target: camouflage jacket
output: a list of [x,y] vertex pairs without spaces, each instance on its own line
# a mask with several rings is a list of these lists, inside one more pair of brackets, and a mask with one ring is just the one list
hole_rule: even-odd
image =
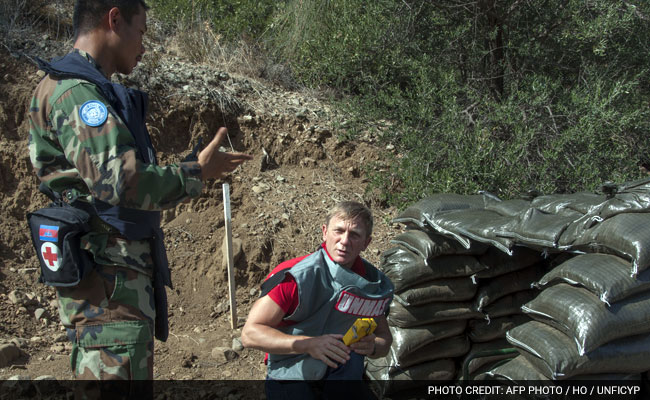
[[[155,211],[173,207],[188,198],[200,196],[203,185],[200,179],[200,168],[196,162],[191,162],[161,166],[142,162],[138,156],[134,138],[125,124],[94,84],[81,79],[62,79],[48,75],[37,86],[28,111],[30,158],[38,178],[55,192],[71,191],[82,200],[90,201],[93,197],[113,205],[143,210]],[[127,240],[119,235],[96,231],[88,233],[82,240],[82,247],[93,254],[96,262],[109,265],[120,265],[138,270],[150,275],[153,264],[149,241]],[[80,115],[80,107],[90,101],[100,101],[109,111],[104,122],[97,126],[89,126]],[[89,54],[75,49],[92,65],[101,70]],[[121,190],[121,188],[136,188],[136,190]]]

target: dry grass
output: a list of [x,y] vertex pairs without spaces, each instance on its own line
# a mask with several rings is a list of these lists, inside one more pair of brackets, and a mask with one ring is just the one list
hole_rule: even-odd
[[52,36],[58,39],[71,36],[71,18],[74,2],[73,0],[0,0],[0,32],[2,36],[8,39],[15,38],[23,36],[27,33],[33,32],[37,26]]
[[179,22],[172,40],[172,45],[178,53],[183,55],[193,62],[214,65],[228,72],[242,75],[255,77],[260,76],[264,65],[262,53],[256,45],[241,39],[236,43],[226,43],[221,36],[215,33],[213,28],[207,20],[196,23]]

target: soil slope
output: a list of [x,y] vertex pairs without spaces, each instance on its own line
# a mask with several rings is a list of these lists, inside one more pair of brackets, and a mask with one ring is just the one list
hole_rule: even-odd
[[[285,91],[267,82],[226,73],[218,68],[184,62],[168,43],[148,43],[148,54],[132,76],[121,79],[127,84],[148,91],[151,98],[149,128],[162,164],[179,161],[201,137],[206,144],[219,126],[228,126],[230,141],[224,147],[247,152],[255,157],[225,180],[209,183],[201,197],[164,213],[164,229],[174,285],[169,291],[171,333],[168,342],[155,342],[155,379],[263,379],[265,375],[262,352],[238,347],[237,342],[248,311],[258,295],[260,281],[278,262],[314,251],[321,240],[320,226],[326,211],[339,200],[352,199],[365,202],[374,210],[376,228],[372,243],[363,255],[377,266],[380,253],[389,246],[389,240],[401,230],[390,222],[396,210],[383,207],[366,191],[365,166],[384,158],[385,149],[378,147],[370,133],[355,141],[340,141],[345,131],[333,129],[345,120],[312,94]],[[60,43],[39,32],[33,39],[25,37],[0,47],[0,263],[0,343],[15,342],[23,350],[23,356],[0,370],[0,380],[17,375],[34,378],[47,375],[60,379],[71,379],[68,357],[70,347],[59,322],[54,289],[37,283],[38,263],[26,229],[25,214],[46,204],[46,197],[39,193],[27,152],[28,132],[25,113],[31,94],[40,77],[30,58],[37,56],[47,59],[56,54],[64,54],[71,43]],[[222,183],[230,183],[233,235],[236,246],[236,269],[237,329],[231,330],[226,270],[221,249],[225,234]],[[230,360],[225,358],[223,348],[233,348],[236,354]]]

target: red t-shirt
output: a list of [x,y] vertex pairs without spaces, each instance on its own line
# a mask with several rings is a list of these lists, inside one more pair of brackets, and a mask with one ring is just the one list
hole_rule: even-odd
[[[298,306],[299,300],[297,285],[294,279],[291,275],[286,275],[285,279],[279,284],[269,291],[268,295],[275,303],[279,305],[286,315],[292,314]],[[284,262],[275,267],[267,277],[268,278],[281,270],[292,267],[308,256],[306,255],[301,257],[295,258]],[[358,256],[351,269],[354,272],[363,277],[367,275],[362,259]],[[325,246],[325,242],[321,245],[325,250],[327,255],[331,258]],[[284,320],[280,326],[285,326]]]

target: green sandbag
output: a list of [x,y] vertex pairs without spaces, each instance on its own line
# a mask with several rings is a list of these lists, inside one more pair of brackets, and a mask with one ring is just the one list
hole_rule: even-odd
[[442,235],[455,238],[466,247],[470,246],[472,241],[483,243],[496,247],[506,253],[511,254],[511,249],[515,242],[509,238],[503,237],[502,232],[509,232],[516,221],[513,217],[502,216],[495,212],[482,209],[469,209],[467,210],[441,212],[433,216],[423,215],[429,227],[436,232]]
[[558,194],[539,196],[531,201],[531,207],[535,208],[547,213],[563,215],[567,216],[581,214],[583,215],[592,212],[606,200],[606,195],[584,192],[572,194]]
[[549,285],[560,282],[564,282],[574,285],[581,285],[596,295],[607,304],[612,304],[632,295],[650,290],[650,270],[643,271],[635,278],[629,275],[633,264],[617,256],[605,254],[585,254],[571,258],[544,275],[534,286],[542,289]]
[[430,303],[419,306],[413,306],[405,307],[398,302],[392,302],[390,308],[388,319],[389,325],[404,328],[426,325],[436,322],[464,319],[479,318],[483,317],[482,313],[472,309],[471,302],[458,302]]
[[479,263],[476,257],[467,255],[449,256],[441,256],[433,259],[427,264],[423,258],[415,253],[403,247],[397,246],[386,251],[382,254],[381,259],[380,268],[391,280],[394,285],[396,292],[400,292],[408,288],[421,283],[438,279],[460,277],[466,277],[476,273],[486,268]]
[[393,298],[404,306],[419,305],[434,302],[446,302],[463,301],[472,299],[476,293],[478,287],[474,282],[471,277],[462,277],[458,278],[450,278],[433,280],[421,283],[402,291]]
[[538,290],[525,290],[502,297],[486,307],[483,311],[488,320],[511,315],[522,314],[521,307],[528,302],[537,296],[539,292]]
[[632,261],[631,275],[635,275],[650,267],[650,213],[629,213],[616,215],[601,222],[595,222],[591,220],[578,221],[577,224],[583,224],[590,221],[594,225],[583,231],[570,228],[560,238],[559,245],[563,248],[567,248],[591,253],[595,252],[613,254],[617,255]]
[[520,199],[515,199],[513,200],[508,200],[500,202],[491,203],[485,206],[485,210],[496,212],[498,214],[504,216],[514,217],[521,214],[531,207],[531,202],[526,200]]
[[574,215],[568,216],[548,213],[534,208],[530,208],[524,213],[513,218],[513,223],[507,225],[507,230],[498,231],[499,236],[512,239],[517,244],[538,248],[555,248],[561,235],[569,225],[582,216],[576,212]]
[[407,368],[395,369],[389,373],[386,358],[380,358],[378,359],[367,359],[366,366],[366,374],[379,385],[379,390],[382,396],[398,393],[402,393],[407,390],[422,388],[422,382],[428,382],[435,381],[440,382],[452,380],[456,374],[456,365],[453,359],[441,359],[423,363]]
[[419,255],[427,262],[438,256],[445,255],[455,255],[459,254],[478,255],[484,253],[487,249],[487,245],[476,242],[472,242],[469,248],[464,247],[461,243],[454,239],[430,232],[426,232],[422,230],[409,230],[392,238],[391,243],[401,246]]
[[493,353],[499,350],[511,348],[513,346],[506,341],[504,337],[502,338],[482,343],[472,343],[470,350],[465,356],[461,365],[461,370],[467,368],[467,374],[473,374],[485,365],[492,364],[505,359],[517,357],[517,353],[503,353],[486,356],[482,356],[480,354]]
[[545,289],[534,299],[522,307],[522,311],[528,314],[534,319],[553,326],[574,339],[579,354],[583,355],[590,352],[607,343],[620,338],[643,334],[650,333],[650,292],[641,293],[627,298],[609,307],[586,289],[561,283]]
[[489,342],[500,339],[505,339],[507,331],[515,327],[525,323],[531,320],[528,316],[521,314],[517,314],[508,316],[490,319],[491,320],[472,320],[468,321],[468,325],[469,331],[468,336],[473,343]]
[[434,216],[438,213],[453,210],[482,209],[488,204],[501,201],[493,196],[484,194],[478,195],[463,195],[442,193],[433,195],[423,199],[410,206],[396,217],[392,222],[397,223],[402,223],[419,228],[422,228],[426,226],[424,215]]
[[481,311],[487,306],[503,296],[531,288],[532,283],[541,278],[545,274],[540,263],[525,269],[513,272],[484,281],[486,282],[481,281],[479,288],[474,301],[474,308]]
[[508,331],[507,338],[508,342],[519,348],[522,355],[533,365],[549,379],[558,380],[573,378],[579,375],[587,375],[609,373],[635,374],[650,370],[650,335],[646,334],[623,338],[607,343],[584,355],[579,355],[572,339],[560,331],[550,326],[537,321],[531,321]]
[[485,265],[486,269],[478,272],[472,277],[476,279],[491,278],[526,268],[543,260],[542,254],[539,251],[520,246],[517,246],[512,249],[512,254],[508,254],[496,248],[491,247],[483,254],[478,258],[480,263]]
[[549,381],[549,379],[533,366],[527,359],[520,355],[511,360],[489,371],[482,375],[477,376],[475,380],[491,380],[498,379],[507,380],[512,382],[533,381]]
[[408,328],[400,328],[392,326],[389,328],[393,338],[393,342],[391,348],[395,359],[398,362],[405,359],[418,350],[430,343],[459,335],[464,332],[467,325],[467,320],[453,320],[451,321],[444,321],[427,325]]
[[[467,335],[459,335],[432,342],[407,355],[403,355],[400,359],[394,359],[393,364],[402,368],[406,368],[411,366],[438,359],[460,357],[465,355],[470,349],[470,343]],[[391,353],[396,356],[395,352]]]

